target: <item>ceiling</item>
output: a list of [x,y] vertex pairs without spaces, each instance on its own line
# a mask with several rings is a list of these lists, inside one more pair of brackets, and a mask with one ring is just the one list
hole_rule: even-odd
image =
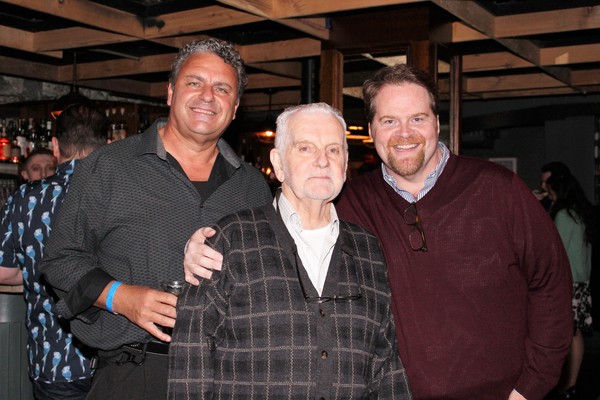
[[[178,48],[189,40],[211,36],[229,40],[236,44],[247,64],[250,77],[248,89],[242,101],[242,110],[263,110],[298,103],[312,62],[319,62],[322,49],[339,49],[344,55],[344,104],[357,98],[363,79],[388,61],[379,56],[405,56],[412,42],[435,43],[443,60],[445,54],[462,55],[462,98],[466,100],[594,93],[600,93],[600,0],[491,0],[469,1],[447,0],[231,0],[213,1],[191,0],[0,0],[0,74],[58,83],[71,84],[75,75],[79,87],[105,90],[122,96],[163,101],[166,96],[168,72]],[[448,91],[448,64],[441,61],[438,65],[440,88],[445,95]]]

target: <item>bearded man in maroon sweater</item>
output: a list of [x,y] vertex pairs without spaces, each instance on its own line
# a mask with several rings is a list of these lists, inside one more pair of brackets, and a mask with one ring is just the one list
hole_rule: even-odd
[[[567,257],[553,223],[523,181],[510,171],[494,163],[453,155],[439,139],[438,96],[434,82],[423,71],[404,65],[383,68],[364,84],[363,89],[370,134],[383,163],[381,168],[346,183],[336,208],[341,218],[363,226],[375,234],[382,243],[388,268],[399,349],[415,399],[490,399],[529,400],[542,399],[556,384],[572,338],[571,303],[571,276]],[[200,244],[212,231],[203,228],[192,237],[185,259],[186,279],[193,283],[199,277],[210,278],[210,269],[219,268],[220,255]]]

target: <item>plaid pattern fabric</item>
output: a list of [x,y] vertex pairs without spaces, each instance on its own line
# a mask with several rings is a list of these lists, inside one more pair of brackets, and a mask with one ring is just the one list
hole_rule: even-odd
[[[233,214],[216,223],[217,234],[209,241],[212,247],[224,254],[223,272],[213,274],[213,280],[202,280],[200,287],[187,285],[178,303],[178,316],[169,357],[169,399],[213,398],[218,399],[297,399],[327,398],[344,399],[370,398],[389,399],[411,399],[406,376],[397,351],[385,263],[377,239],[359,227],[341,221],[341,231],[333,255],[322,296],[345,295],[361,292],[362,299],[348,302],[315,304],[305,302],[296,270],[292,239],[271,205]],[[301,271],[303,284],[310,296],[317,294],[302,266],[298,265]]]

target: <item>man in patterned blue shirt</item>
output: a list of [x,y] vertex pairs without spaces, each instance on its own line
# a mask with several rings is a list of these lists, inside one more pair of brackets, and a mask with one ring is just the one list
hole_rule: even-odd
[[40,266],[46,241],[51,232],[51,224],[68,189],[70,178],[78,161],[106,142],[107,122],[103,114],[89,105],[78,104],[68,107],[58,118],[56,136],[52,138],[53,152],[59,163],[56,173],[44,179],[24,184],[8,199],[1,212],[0,241],[0,284],[23,284],[27,310],[26,322],[29,333],[27,347],[29,366],[29,373],[34,385],[34,394],[37,400],[56,399],[85,399],[91,385],[92,372],[89,357],[84,347],[79,344],[70,332],[68,325],[57,313],[53,298],[47,289],[41,276]]

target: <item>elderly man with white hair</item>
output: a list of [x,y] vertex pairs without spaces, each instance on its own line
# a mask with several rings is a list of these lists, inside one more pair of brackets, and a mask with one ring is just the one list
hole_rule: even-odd
[[223,268],[198,286],[187,284],[177,306],[178,317],[169,354],[169,399],[212,398],[256,398],[271,399],[316,398],[347,399],[351,398],[412,399],[405,372],[398,354],[385,261],[377,239],[362,228],[338,219],[332,201],[339,193],[346,178],[348,155],[345,135],[346,125],[340,112],[323,102],[289,108],[278,117],[275,147],[271,152],[271,161],[281,187],[271,205],[238,212],[221,219],[214,227],[216,234],[206,241],[212,248],[223,254]]

